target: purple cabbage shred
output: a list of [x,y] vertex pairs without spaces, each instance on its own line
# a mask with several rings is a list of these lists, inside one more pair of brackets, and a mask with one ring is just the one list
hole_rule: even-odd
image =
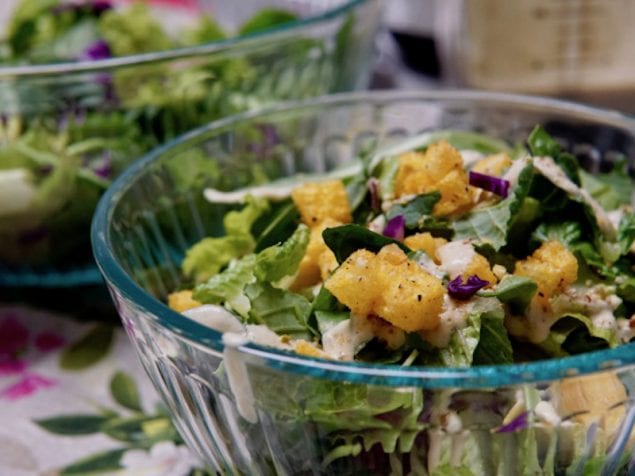
[[469,299],[478,291],[489,284],[489,282],[481,279],[475,275],[471,275],[464,283],[461,276],[458,276],[448,283],[448,292],[451,297],[462,300],[466,300]]
[[476,187],[483,189],[505,198],[509,195],[510,181],[501,178],[473,171],[469,171],[469,184]]
[[106,41],[102,40],[98,40],[93,43],[87,46],[85,50],[82,53],[80,57],[81,60],[94,61],[110,58],[112,56],[110,46]]
[[405,217],[401,214],[399,214],[389,220],[385,226],[383,230],[383,235],[387,237],[395,239],[400,241],[404,239],[405,231]]
[[55,14],[60,14],[67,11],[79,11],[83,10],[90,14],[98,16],[104,12],[113,8],[112,2],[108,0],[77,0],[73,1],[67,2],[55,6],[50,10]]
[[508,423],[503,425],[496,430],[496,433],[511,433],[527,428],[528,424],[528,413],[529,412],[525,411]]

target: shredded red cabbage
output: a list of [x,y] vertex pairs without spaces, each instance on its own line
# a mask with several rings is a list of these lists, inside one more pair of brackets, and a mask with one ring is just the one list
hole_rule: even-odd
[[383,235],[387,237],[392,238],[399,241],[403,240],[405,232],[405,218],[401,213],[389,220],[383,230]]
[[84,1],[80,0],[60,4],[53,7],[51,10],[54,14],[60,14],[66,11],[77,11],[82,10],[90,14],[99,15],[104,12],[113,8],[112,2],[108,0],[92,0]]
[[528,413],[529,412],[525,411],[508,423],[503,425],[496,430],[496,433],[510,433],[527,428],[528,424]]
[[466,300],[469,299],[478,291],[489,284],[489,282],[481,279],[477,275],[472,275],[464,283],[460,275],[448,283],[448,292],[451,297],[462,300]]
[[497,177],[484,174],[478,172],[470,171],[469,174],[469,184],[476,187],[492,192],[504,198],[508,196],[509,193],[510,181]]
[[106,41],[102,40],[98,40],[93,43],[87,46],[85,50],[82,53],[80,57],[81,60],[95,61],[109,58],[112,56],[110,46]]

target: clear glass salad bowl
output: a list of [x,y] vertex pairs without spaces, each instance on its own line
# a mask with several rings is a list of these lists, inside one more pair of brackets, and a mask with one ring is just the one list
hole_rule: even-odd
[[[214,119],[281,100],[295,99],[364,87],[369,76],[373,41],[381,14],[381,0],[339,0],[335,1],[261,0],[242,2],[240,8],[227,1],[176,2],[174,6],[148,1],[165,28],[154,36],[150,27],[120,20],[111,20],[108,32],[118,32],[112,42],[90,42],[98,28],[86,20],[87,15],[105,15],[121,4],[104,0],[86,0],[53,7],[31,1],[31,8],[46,8],[34,19],[12,25],[11,48],[24,53],[5,61],[7,44],[0,48],[0,286],[69,286],[102,282],[90,255],[89,234],[90,221],[98,199],[114,177],[134,159],[170,138]],[[176,35],[178,47],[133,54],[116,54],[115,48],[147,51],[163,35]],[[48,43],[39,37],[75,21],[67,34]],[[215,23],[195,24],[201,17],[199,9],[212,13]],[[265,14],[254,20],[265,9],[275,9],[292,14]]]
[[167,406],[184,440],[220,475],[410,474],[414,475],[627,474],[634,469],[634,437],[635,343],[558,359],[503,365],[466,368],[433,368],[344,362],[303,356],[252,343],[233,342],[219,332],[175,312],[165,304],[166,295],[181,285],[180,263],[187,248],[204,236],[217,234],[225,210],[204,200],[203,189],[209,185],[224,191],[300,172],[321,172],[345,165],[371,142],[387,145],[421,132],[445,129],[476,131],[513,143],[525,140],[535,124],[540,124],[593,171],[602,169],[620,154],[635,158],[635,120],[622,114],[549,99],[467,91],[372,92],[335,95],[283,104],[217,121],[184,135],[140,159],[115,181],[99,204],[92,226],[93,251],[127,332],[149,376]]

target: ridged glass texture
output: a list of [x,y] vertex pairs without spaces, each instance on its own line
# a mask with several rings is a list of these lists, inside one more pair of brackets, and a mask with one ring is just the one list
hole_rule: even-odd
[[[423,131],[454,129],[478,131],[512,142],[524,140],[535,124],[542,124],[590,170],[600,170],[622,153],[635,158],[635,120],[619,114],[545,99],[474,92],[435,91],[354,93],[278,106],[264,112],[249,113],[214,123],[188,134],[145,157],[126,172],[105,195],[94,218],[92,234],[94,252],[127,331],[148,374],[169,408],[185,441],[221,475],[319,475],[454,474],[462,464],[475,474],[625,474],[632,469],[635,365],[635,344],[566,358],[533,363],[464,369],[418,368],[359,364],[313,359],[249,344],[233,350],[248,379],[243,391],[253,393],[255,419],[238,410],[236,394],[229,387],[224,367],[221,335],[170,310],[162,300],[180,284],[179,264],[187,247],[208,234],[217,234],[224,210],[203,201],[202,190],[206,185],[228,190],[250,183],[255,176],[275,178],[299,172],[319,172],[343,165],[372,141],[386,144]],[[388,453],[345,434],[332,434],[328,422],[317,420],[321,406],[342,408],[334,417],[355,423],[363,418],[364,403],[405,399],[376,423],[378,428],[394,428],[393,449]],[[217,165],[221,173],[214,178],[190,175],[201,156]],[[563,397],[581,404],[574,413],[549,415]],[[526,415],[515,403],[533,398],[543,401]],[[506,428],[515,411],[527,422]],[[332,451],[338,444],[351,443],[342,457]],[[315,395],[331,395],[331,402],[315,401]],[[435,413],[444,401],[451,412]],[[267,141],[274,130],[276,141]]]
[[[9,153],[13,135],[30,133],[31,126],[45,127],[62,137],[75,122],[85,129],[92,126],[93,135],[108,141],[104,150],[99,144],[77,156],[58,158],[60,164],[79,159],[86,164],[109,156],[114,164],[127,164],[158,145],[186,131],[215,119],[275,102],[361,88],[367,85],[373,51],[373,42],[381,16],[382,0],[254,0],[243,2],[209,0],[202,3],[229,32],[264,7],[288,9],[298,14],[299,20],[249,35],[187,48],[87,62],[0,67],[0,154]],[[73,182],[61,180],[57,202],[50,200],[45,216],[29,212],[0,217],[0,286],[69,286],[101,282],[90,255],[89,230],[92,214],[103,188],[88,170]],[[76,187],[71,196],[81,197],[81,203],[60,200],[70,187]],[[117,142],[131,135],[136,138],[123,151]],[[118,174],[113,165],[110,175]]]

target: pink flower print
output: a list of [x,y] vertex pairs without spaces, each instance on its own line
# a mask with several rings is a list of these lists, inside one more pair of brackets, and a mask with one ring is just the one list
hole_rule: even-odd
[[5,357],[14,356],[27,345],[29,334],[28,329],[24,326],[14,317],[10,316],[0,322],[0,356]]
[[0,391],[0,398],[8,400],[17,400],[28,396],[36,392],[40,389],[49,388],[55,385],[55,381],[34,373],[24,375],[20,381]]
[[0,377],[7,376],[16,375],[20,374],[26,370],[27,364],[23,361],[17,360],[9,358],[10,359],[4,359],[0,358]]
[[57,349],[64,346],[65,342],[64,338],[58,334],[51,332],[42,332],[36,336],[35,345],[39,351],[44,352],[49,352]]

